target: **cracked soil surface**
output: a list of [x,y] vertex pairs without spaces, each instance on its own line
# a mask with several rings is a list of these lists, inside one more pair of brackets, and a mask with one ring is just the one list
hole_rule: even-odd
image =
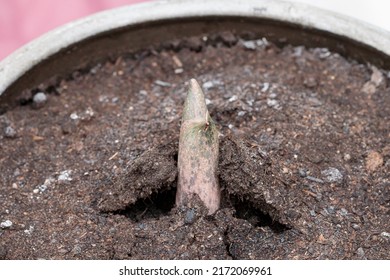
[[[0,114],[0,259],[390,259],[390,130],[390,101],[389,72],[349,60],[324,48],[308,49],[302,46],[278,46],[264,39],[243,37],[227,32],[212,36],[165,43],[140,52],[109,59],[89,69],[76,70],[65,79],[50,81],[17,96],[20,105]],[[195,77],[205,90],[209,111],[221,131],[220,144],[219,178],[223,195],[221,209],[209,217],[196,196],[189,207],[178,208],[174,206],[177,175],[177,152],[180,120],[187,87],[185,82]],[[33,98],[37,92],[44,92],[45,99]]]

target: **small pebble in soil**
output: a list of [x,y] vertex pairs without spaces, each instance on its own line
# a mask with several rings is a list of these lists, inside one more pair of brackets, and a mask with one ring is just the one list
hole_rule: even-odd
[[321,172],[321,176],[322,175],[324,180],[329,183],[341,183],[343,179],[343,176],[341,172],[336,168],[331,167],[327,169],[326,169]]
[[357,250],[357,255],[361,258],[365,258],[365,253],[363,248],[361,247],[360,246]]
[[146,229],[147,227],[144,223],[140,223],[139,225],[138,223],[138,228],[142,230]]
[[265,92],[269,89],[270,85],[267,81],[265,84],[264,82],[262,89],[261,87],[261,92]]
[[78,114],[74,112],[75,113],[71,113],[70,118],[70,119],[74,120],[78,120],[79,118]]
[[366,161],[366,167],[370,172],[374,172],[376,170],[381,166],[382,166],[384,161],[382,155],[376,151],[370,151],[367,156]]
[[4,134],[6,138],[15,138],[17,134],[16,130],[11,126],[8,126],[4,128]]
[[351,160],[351,155],[347,153],[345,154],[344,155],[344,160],[347,161]]
[[237,95],[233,95],[233,96],[229,98],[228,102],[233,102],[237,100],[238,100],[238,99]]
[[53,180],[51,177],[50,179],[46,179],[44,183],[45,184],[38,185],[33,191],[34,194],[42,193],[47,190],[47,189],[51,184]]
[[359,230],[360,228],[361,227],[357,224],[354,223],[351,225],[354,230]]
[[35,108],[40,108],[46,103],[47,99],[47,98],[46,94],[42,92],[40,92],[36,93],[33,97],[33,104]]
[[275,99],[277,96],[277,94],[275,93],[270,93],[269,96],[270,99]]
[[382,232],[380,235],[385,238],[389,239],[390,241],[390,233],[388,232]]
[[98,64],[98,65],[92,68],[91,67],[90,73],[93,75],[95,75],[101,67],[101,64]]
[[104,95],[100,95],[98,98],[99,102],[106,103],[108,102],[109,98],[108,96]]
[[310,106],[314,108],[319,107],[323,105],[323,102],[316,97],[314,96],[312,96],[307,98],[307,101]]
[[72,181],[72,178],[70,177],[71,171],[69,170],[64,170],[66,171],[62,171],[58,177],[58,181]]
[[13,225],[12,221],[8,220],[4,221],[0,223],[0,228],[4,229],[9,228]]
[[18,176],[21,174],[19,167],[18,169],[17,167],[14,171],[13,176],[17,177]]
[[374,66],[371,66],[372,73],[371,77],[371,81],[375,86],[379,87],[384,80],[384,77],[382,73],[379,69]]
[[324,59],[330,56],[331,54],[331,53],[328,48],[315,48],[314,51],[314,53],[317,53],[319,58],[322,59]]
[[334,206],[330,206],[327,208],[327,212],[330,214],[334,214],[335,212],[335,207]]
[[76,121],[76,124],[78,120],[86,121],[90,121],[95,115],[95,113],[91,107],[88,107],[84,112],[78,113],[74,112],[69,116],[71,120]]
[[194,209],[188,209],[186,212],[184,221],[186,225],[187,224],[193,224],[195,221],[196,217],[196,213]]
[[273,108],[277,109],[278,107],[279,109],[279,102],[277,100],[273,99],[267,99],[267,106]]
[[212,81],[208,81],[204,83],[203,82],[202,88],[203,86],[203,89],[207,90],[213,88],[215,85],[216,84]]
[[38,186],[38,188],[41,193],[44,192],[47,188],[47,186],[45,185],[42,185]]
[[183,64],[179,58],[175,55],[174,56],[173,54],[172,59],[174,63],[178,68],[182,68],[183,66]]
[[369,81],[365,83],[362,88],[361,91],[369,95],[371,95],[375,93],[376,91],[376,86],[370,81]]
[[264,37],[261,39],[256,40],[256,45],[260,47],[264,48],[270,45],[269,41]]
[[116,228],[112,227],[109,229],[109,234],[112,235],[113,235],[117,232]]
[[72,255],[78,255],[82,253],[82,249],[80,245],[76,244],[78,245],[75,245],[71,252],[74,254]]
[[254,41],[241,41],[241,43],[245,49],[250,50],[255,50],[256,48],[256,42]]
[[33,231],[34,230],[34,226],[30,225],[28,229],[24,230],[24,233],[28,234],[26,235],[31,235],[31,234]]
[[172,85],[171,83],[159,80],[157,80],[154,82],[157,86],[158,85],[162,87],[171,87]]
[[299,57],[302,56],[303,52],[305,49],[305,47],[303,46],[296,46],[298,47],[294,47],[293,51],[294,50],[293,56],[295,57]]
[[371,77],[371,79],[364,84],[361,90],[365,93],[370,95],[374,94],[379,86],[380,86],[384,79],[383,75],[376,67],[372,66],[371,69],[373,71]]
[[307,171],[304,169],[299,169],[298,172],[300,177],[304,177],[303,178],[307,176]]
[[81,120],[85,121],[89,121],[95,116],[95,112],[94,111],[91,107],[88,107],[85,111],[81,113],[79,117],[80,117]]
[[341,216],[345,216],[349,213],[348,212],[345,208],[341,208],[338,212]]

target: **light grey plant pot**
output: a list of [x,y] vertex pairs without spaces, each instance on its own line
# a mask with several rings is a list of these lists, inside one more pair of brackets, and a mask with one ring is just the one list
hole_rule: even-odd
[[110,56],[135,51],[166,40],[232,29],[242,32],[250,32],[275,42],[312,47],[326,47],[347,57],[384,68],[390,68],[390,34],[383,30],[345,16],[302,4],[271,0],[197,0],[173,0],[169,1],[155,1],[109,10],[69,23],[42,36],[19,49],[0,62],[0,113],[12,106],[18,96],[23,90],[35,87],[47,79],[65,76],[73,71],[93,64]]

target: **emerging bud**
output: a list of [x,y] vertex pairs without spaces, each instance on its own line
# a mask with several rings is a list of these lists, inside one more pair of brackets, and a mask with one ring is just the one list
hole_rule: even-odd
[[206,105],[203,91],[195,79],[191,79],[189,88],[184,108],[180,133],[178,160],[178,185],[176,197],[176,206],[187,204],[192,195],[198,195],[208,210],[209,214],[215,213],[218,209],[220,205],[220,191],[217,174],[218,154],[219,150],[218,131],[208,112]]

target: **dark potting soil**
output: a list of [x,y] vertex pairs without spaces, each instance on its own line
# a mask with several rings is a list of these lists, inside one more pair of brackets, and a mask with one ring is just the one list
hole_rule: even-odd
[[[0,115],[0,259],[390,259],[390,129],[390,97],[389,74],[373,66],[360,64],[322,48],[308,49],[302,46],[277,46],[264,39],[244,40],[230,33],[223,33],[219,35],[164,43],[164,47],[158,47],[108,60],[90,69],[80,70],[57,82],[48,82],[19,96],[20,105]],[[220,144],[219,179],[223,197],[221,208],[215,215],[209,217],[201,202],[195,198],[188,207],[175,207],[178,141],[181,114],[189,78],[196,78],[205,91],[209,110],[221,133]]]

